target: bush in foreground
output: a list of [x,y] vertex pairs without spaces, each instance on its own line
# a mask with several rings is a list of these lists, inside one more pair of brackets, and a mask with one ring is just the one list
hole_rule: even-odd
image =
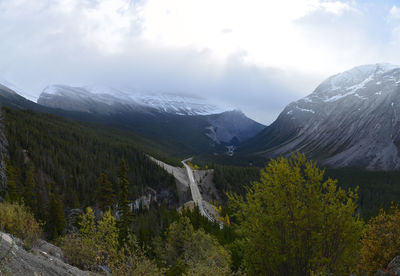
[[373,275],[377,270],[385,267],[395,256],[400,255],[400,212],[398,208],[394,206],[392,206],[388,213],[383,210],[367,224],[364,231],[361,242],[362,244],[361,253],[360,270],[361,270],[369,275]]
[[169,269],[165,275],[230,275],[230,254],[217,242],[215,238],[205,232],[201,229],[195,231],[189,219],[183,216],[178,220],[170,225],[166,233],[165,242],[160,239],[155,239],[154,244],[156,254],[160,260],[164,261],[168,265]]
[[118,229],[116,225],[116,220],[110,211],[105,212],[102,218],[96,224],[94,214],[92,208],[87,208],[86,213],[82,215],[80,225],[79,233],[64,236],[62,248],[66,258],[73,265],[85,270],[98,271],[100,266],[105,266],[109,268],[113,275],[162,275],[161,271],[156,264],[147,258],[139,247],[132,235],[128,235],[127,242],[121,247],[118,241]]
[[24,206],[19,204],[2,202],[0,205],[0,230],[11,234],[21,239],[24,243],[27,248],[31,248],[34,243],[40,238],[42,234],[42,230],[40,225],[35,219],[32,213]]

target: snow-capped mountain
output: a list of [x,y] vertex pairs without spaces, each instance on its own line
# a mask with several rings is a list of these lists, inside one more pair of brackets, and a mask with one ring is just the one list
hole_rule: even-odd
[[324,165],[335,167],[355,166],[370,169],[381,169],[385,170],[400,169],[400,67],[388,64],[376,64],[356,67],[348,71],[332,76],[319,85],[312,94],[288,105],[279,116],[276,121],[255,137],[249,147],[265,156],[270,157],[289,154],[297,151],[304,152],[308,157],[318,160]]
[[181,95],[170,93],[142,93],[136,92],[128,88],[112,88],[101,86],[74,87],[63,85],[52,85],[45,88],[38,99],[38,103],[47,106],[66,110],[87,112],[104,113],[108,113],[116,111],[122,107],[135,110],[148,108],[163,112],[181,115],[206,115],[220,113],[227,110],[208,103],[203,99],[198,98],[185,95]]
[[167,139],[176,142],[181,140],[194,148],[198,148],[201,143],[204,151],[214,150],[220,148],[226,149],[224,145],[239,144],[259,133],[265,126],[252,120],[239,111],[230,111],[209,103],[205,100],[199,98],[175,94],[139,93],[128,89],[110,88],[98,86],[86,87],[74,87],[62,85],[53,85],[45,88],[39,98],[37,103],[43,106],[70,111],[76,111],[86,113],[91,116],[95,116],[108,124],[131,130],[148,138]]

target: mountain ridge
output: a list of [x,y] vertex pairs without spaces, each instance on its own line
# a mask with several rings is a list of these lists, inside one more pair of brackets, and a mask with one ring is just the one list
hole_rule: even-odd
[[[264,126],[246,117],[243,113],[233,111],[227,114],[223,113],[207,115],[181,115],[164,111],[153,107],[140,105],[134,107],[131,103],[125,104],[118,98],[115,104],[110,105],[92,98],[92,93],[87,93],[79,88],[71,92],[69,88],[68,95],[77,92],[77,101],[68,97],[66,101],[62,96],[58,101],[57,105],[40,105],[26,99],[10,89],[0,89],[0,103],[13,108],[22,109],[30,109],[41,112],[54,114],[75,120],[98,124],[113,128],[131,132],[136,135],[142,137],[146,145],[157,144],[157,149],[164,149],[165,153],[179,158],[189,155],[207,154],[211,155],[218,154],[223,154],[227,152],[225,144],[240,143],[262,130]],[[101,94],[102,100],[107,100],[117,98],[112,95]],[[209,138],[210,128],[215,132],[215,136]],[[77,110],[72,112],[67,106],[75,106]],[[238,126],[235,121],[242,122]]]
[[42,105],[73,111],[77,111],[103,113],[118,112],[122,105],[129,109],[145,112],[146,109],[180,115],[208,115],[221,113],[229,110],[209,103],[205,100],[197,97],[172,93],[141,93],[129,88],[117,88],[102,86],[93,86],[77,87],[65,85],[49,85],[43,91],[39,97],[37,102]]
[[393,170],[400,169],[400,158],[398,153],[400,144],[400,66],[379,63],[372,65],[363,65],[333,76],[324,81],[309,95],[286,106],[275,121],[260,133],[248,141],[242,150],[252,152],[252,155],[270,158],[282,155],[286,156],[293,152],[303,152],[310,158],[317,160],[323,165],[335,168],[348,167],[359,167],[374,170]]

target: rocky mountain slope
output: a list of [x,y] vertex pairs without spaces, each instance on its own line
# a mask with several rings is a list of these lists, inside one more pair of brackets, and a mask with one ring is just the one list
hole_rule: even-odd
[[231,111],[227,111],[220,114],[211,115],[207,116],[207,119],[210,124],[207,128],[209,131],[208,136],[217,143],[233,144],[235,145],[247,140],[255,135],[265,128],[265,126],[257,122],[252,120],[245,116],[243,112],[236,110]]
[[329,78],[322,83],[308,96],[290,104],[284,109],[275,122],[250,141],[243,149],[268,158],[283,155],[287,155],[293,152],[303,152],[309,157],[319,161],[324,165],[332,167],[346,167],[351,166],[377,170],[389,170],[400,169],[400,158],[399,154],[400,140],[400,67],[388,64],[376,64],[357,67]]

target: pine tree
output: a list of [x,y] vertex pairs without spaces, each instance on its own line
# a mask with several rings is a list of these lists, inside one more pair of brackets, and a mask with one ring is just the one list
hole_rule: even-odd
[[109,264],[114,262],[117,258],[119,254],[118,253],[118,230],[116,226],[116,221],[110,210],[106,211],[101,219],[98,223],[98,225],[95,239],[99,253],[98,255],[101,256],[101,263],[105,264]]
[[86,213],[85,213],[81,215],[81,219],[79,223],[79,227],[80,227],[79,232],[83,238],[92,238],[95,233],[96,233],[95,216],[93,211],[92,208],[88,207],[86,209]]
[[63,205],[61,201],[54,196],[56,195],[50,194],[50,200],[48,208],[47,232],[50,233],[52,239],[56,238],[64,232],[66,222],[65,217]]
[[14,203],[19,201],[19,196],[17,192],[16,175],[15,168],[12,166],[11,166],[10,162],[7,162],[6,172],[8,181],[7,184],[6,198],[8,202]]
[[23,195],[25,204],[33,211],[36,213],[36,203],[34,191],[36,186],[36,183],[34,173],[34,169],[33,165],[29,165],[26,174],[24,189],[24,193]]
[[130,208],[128,200],[128,187],[129,183],[126,176],[127,171],[126,164],[124,159],[122,159],[120,169],[119,176],[120,194],[119,192],[118,207],[119,219],[118,223],[119,235],[119,241],[121,246],[126,242],[128,237],[131,220],[131,215]]
[[108,209],[112,209],[112,208],[114,201],[114,194],[112,185],[107,176],[105,173],[102,173],[97,180],[99,189],[98,188],[97,198],[97,202],[98,206],[102,211],[106,211]]

